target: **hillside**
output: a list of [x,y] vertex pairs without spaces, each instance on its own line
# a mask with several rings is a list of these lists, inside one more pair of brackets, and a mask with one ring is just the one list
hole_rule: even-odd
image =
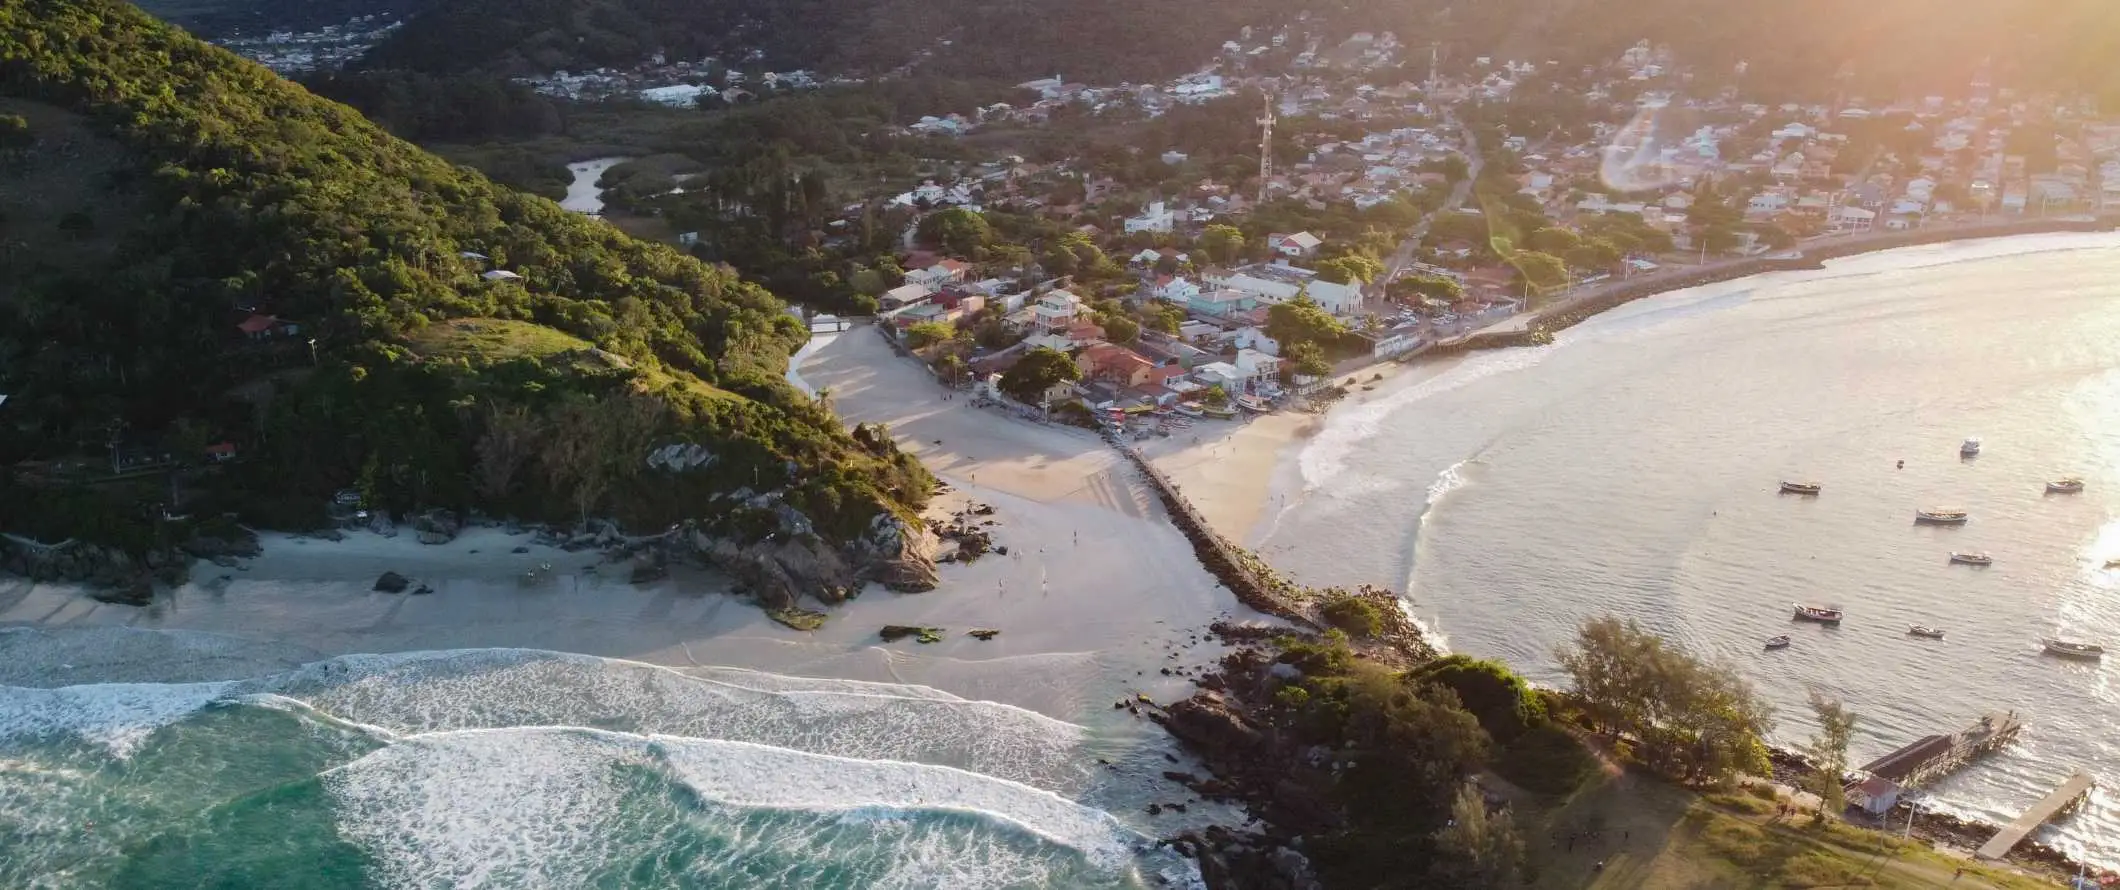
[[1194,70],[1245,25],[1274,23],[1284,17],[1279,7],[1256,0],[1211,3],[1145,4],[1111,0],[800,0],[764,4],[737,0],[461,0],[422,12],[369,53],[368,66],[439,73],[481,70],[515,73],[631,66],[660,51],[677,60],[713,55],[733,63],[755,49],[765,55],[760,62],[777,70],[812,68],[830,72],[883,73],[917,61],[923,73],[946,77],[990,78],[1011,83],[1055,74],[1101,82],[1142,81]]
[[[1393,32],[1410,45],[1441,43],[1449,67],[1468,68],[1476,56],[1605,65],[1640,39],[1671,48],[1679,65],[1693,67],[1712,86],[1735,82],[1737,62],[1746,62],[1743,87],[1797,98],[1827,98],[1837,89],[1878,98],[1961,92],[1983,66],[2000,82],[2032,90],[2075,85],[2120,97],[2120,76],[2104,63],[2120,46],[2120,24],[2106,0],[2005,0],[1956,6],[1943,15],[1932,0],[1792,0],[1770,3],[1730,3],[1723,0],[1336,0],[1290,7],[1251,0],[1146,4],[1101,0],[796,0],[772,5],[719,0],[461,0],[417,15],[370,54],[370,66],[441,73],[481,70],[515,73],[634,65],[658,50],[683,59],[761,51],[767,66],[878,73],[915,61],[926,74],[1017,81],[1054,73],[1098,83],[1139,82],[1196,70],[1247,25],[1278,26],[1308,16],[1308,26],[1329,39],[1358,31]],[[1410,80],[1426,74],[1426,53],[1411,53]]]
[[[752,568],[797,561],[756,590],[779,606],[808,591],[834,598],[853,573],[875,569],[917,539],[904,524],[933,482],[883,436],[849,437],[832,415],[783,381],[788,356],[808,335],[777,298],[733,274],[494,184],[392,137],[356,114],[114,0],[27,0],[0,6],[0,394],[0,517],[0,530],[103,540],[140,554],[174,539],[163,515],[237,513],[251,522],[306,529],[322,524],[333,493],[348,488],[399,517],[438,508],[564,522],[608,515],[640,530],[700,519],[695,545]],[[650,465],[649,453],[690,444],[689,459]],[[717,497],[740,489],[767,496],[740,505]]]

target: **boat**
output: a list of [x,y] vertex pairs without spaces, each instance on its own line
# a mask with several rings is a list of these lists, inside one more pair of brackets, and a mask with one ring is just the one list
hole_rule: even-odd
[[1963,524],[1969,520],[1969,515],[1967,511],[1955,509],[1934,509],[1916,510],[1916,522],[1939,524]]
[[1785,648],[1791,645],[1791,638],[1787,635],[1778,635],[1765,640],[1764,648],[1768,650],[1773,650]]
[[1982,445],[1981,440],[1977,437],[1968,437],[1961,445],[1960,452],[1962,456],[1974,456],[1980,453]]
[[1237,415],[1237,411],[1233,408],[1225,406],[1214,406],[1210,405],[1203,408],[1203,412],[1206,416],[1221,419],[1228,419],[1233,418]]
[[2050,493],[2057,493],[2070,494],[2083,492],[2086,484],[2081,478],[2069,477],[2046,482],[2046,491]]
[[1818,495],[1823,487],[1819,483],[1790,481],[1785,480],[1780,482],[1780,492],[1802,495]]
[[1918,624],[1910,626],[1907,633],[1912,636],[1939,640],[1945,638],[1945,631],[1939,628]]
[[1193,403],[1180,403],[1173,408],[1179,414],[1190,417],[1200,417],[1203,413],[1202,407]]
[[1837,624],[1841,622],[1844,616],[1843,610],[1800,603],[1793,604],[1795,618],[1799,620],[1806,620],[1829,624]]
[[1992,557],[1984,553],[1954,552],[1950,554],[1950,563],[1977,566],[1988,566],[1992,564]]
[[2094,660],[2102,658],[2104,650],[2100,645],[2045,637],[2041,641],[2044,649],[2048,653],[2064,657]]

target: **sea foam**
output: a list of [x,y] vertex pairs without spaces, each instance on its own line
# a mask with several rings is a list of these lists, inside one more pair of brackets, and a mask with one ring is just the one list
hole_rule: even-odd
[[102,745],[119,757],[129,756],[153,731],[185,717],[225,695],[236,684],[226,681],[188,684],[101,684],[44,689],[0,686],[0,740],[68,734]]

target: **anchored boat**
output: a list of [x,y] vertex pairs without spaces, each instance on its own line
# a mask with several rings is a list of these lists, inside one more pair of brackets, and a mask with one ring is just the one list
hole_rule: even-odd
[[1916,515],[1916,522],[1936,524],[1963,524],[1969,520],[1969,514],[1966,510],[1937,508],[1917,510]]
[[1984,553],[1954,552],[1950,556],[1950,563],[1977,566],[1988,566],[1992,564],[1992,557]]
[[1981,440],[1977,437],[1968,437],[1961,445],[1960,451],[1961,455],[1967,457],[1974,456],[1980,453],[1982,445]]
[[1939,628],[1918,624],[1909,626],[1908,635],[1925,638],[1942,640],[1945,636],[1945,631]]
[[2104,651],[2102,646],[2090,643],[2062,640],[2054,638],[2045,638],[2041,641],[2045,651],[2058,656],[2089,660],[2101,659]]
[[2085,481],[2079,478],[2069,477],[2046,482],[2046,492],[2067,494],[2080,493],[2085,489]]
[[1787,635],[1777,635],[1766,640],[1764,646],[1765,650],[1775,650],[1785,648],[1791,645],[1791,638]]
[[1811,482],[1785,481],[1780,481],[1780,491],[1787,493],[1802,495],[1818,495],[1823,487],[1819,483]]
[[1839,609],[1799,603],[1793,604],[1794,618],[1828,624],[1840,624],[1845,614]]

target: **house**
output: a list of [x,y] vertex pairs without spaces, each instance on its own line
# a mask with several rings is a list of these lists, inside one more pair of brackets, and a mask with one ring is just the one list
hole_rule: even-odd
[[1124,231],[1129,234],[1140,232],[1169,233],[1175,228],[1175,214],[1161,201],[1154,201],[1140,215],[1126,219],[1124,223]]
[[1107,381],[1125,389],[1137,388],[1150,384],[1158,365],[1150,359],[1126,347],[1106,343],[1086,347],[1076,359],[1084,378]]
[[490,281],[510,281],[519,280],[523,277],[513,271],[503,270],[491,270],[481,274],[483,279]]
[[1254,350],[1269,356],[1279,356],[1280,344],[1256,326],[1246,326],[1234,331],[1231,340],[1232,344],[1242,350]]
[[1211,387],[1219,386],[1227,393],[1241,393],[1245,378],[1244,374],[1234,365],[1226,362],[1215,362],[1200,366],[1193,371],[1194,378],[1204,385]]
[[226,463],[235,459],[237,455],[237,449],[233,443],[226,441],[209,445],[205,449],[204,457],[207,461],[213,463]]
[[925,267],[908,271],[905,276],[906,284],[915,284],[923,286],[931,292],[937,291],[947,284],[963,282],[970,267],[965,262],[949,259],[943,259]]
[[1846,786],[1844,790],[1844,798],[1848,806],[1858,808],[1874,817],[1880,817],[1893,808],[1898,802],[1903,789],[1894,782],[1879,776],[1871,776],[1863,780]]
[[1240,349],[1232,363],[1248,382],[1255,381],[1271,380],[1279,373],[1283,359],[1254,349]]
[[1064,331],[1073,325],[1081,310],[1081,299],[1066,290],[1054,290],[1043,295],[1033,304],[1034,318],[1034,327],[1041,332],[1053,332]]
[[265,340],[296,336],[301,332],[298,324],[265,314],[252,314],[237,325],[238,331],[251,340]]
[[1311,233],[1305,231],[1291,234],[1273,233],[1268,236],[1268,242],[1272,250],[1283,256],[1299,259],[1314,255],[1322,243],[1321,239]]
[[1226,318],[1257,308],[1260,299],[1256,294],[1230,288],[1218,288],[1210,291],[1196,291],[1185,301],[1185,308],[1192,314],[1212,318]]
[[1178,303],[1187,303],[1201,294],[1201,287],[1181,276],[1159,276],[1151,289],[1152,295],[1158,299]]
[[896,309],[924,302],[933,297],[933,292],[922,284],[908,283],[886,291],[881,297],[879,302],[886,309]]
[[1869,231],[1873,226],[1877,213],[1873,210],[1845,205],[1834,209],[1833,215],[1833,225],[1836,230],[1855,232]]

